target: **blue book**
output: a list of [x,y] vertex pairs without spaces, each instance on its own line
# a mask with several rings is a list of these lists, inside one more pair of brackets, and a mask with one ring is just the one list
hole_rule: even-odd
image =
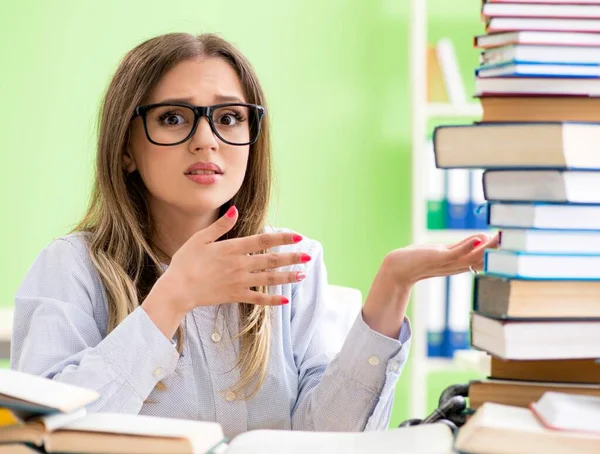
[[475,70],[476,76],[481,78],[492,77],[546,77],[569,78],[600,78],[600,65],[587,65],[567,64],[545,63],[538,63],[512,61],[499,64],[485,65]]
[[488,226],[495,228],[549,229],[558,230],[600,230],[600,205],[588,204],[533,203],[532,203],[490,202],[487,208]]

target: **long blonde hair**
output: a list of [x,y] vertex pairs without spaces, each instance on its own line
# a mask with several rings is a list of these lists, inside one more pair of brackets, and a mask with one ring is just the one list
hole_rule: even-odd
[[[108,301],[108,333],[145,300],[150,290],[163,271],[156,249],[150,241],[153,224],[146,200],[144,185],[137,171],[127,175],[121,160],[129,139],[131,117],[136,106],[143,104],[165,73],[182,61],[194,58],[217,57],[229,63],[239,76],[247,102],[265,106],[265,98],[254,69],[242,54],[231,44],[214,34],[193,35],[182,33],[172,33],[153,38],[135,47],[124,57],[107,89],[100,111],[98,126],[98,142],[95,178],[91,200],[85,216],[74,230],[88,232],[91,238],[89,242],[90,254],[106,289]],[[241,214],[238,222],[225,238],[243,237],[256,234],[263,230],[268,210],[271,185],[271,156],[268,115],[264,115],[259,140],[251,146],[246,174],[239,192],[219,210],[222,215],[233,203]],[[244,391],[247,397],[255,395],[261,387],[266,374],[271,333],[269,308],[245,303],[239,303],[240,327],[239,338],[240,352],[236,366],[240,369],[240,379],[234,391]],[[177,330],[178,348],[181,354],[184,335],[182,327]],[[265,287],[254,290],[266,292]]]

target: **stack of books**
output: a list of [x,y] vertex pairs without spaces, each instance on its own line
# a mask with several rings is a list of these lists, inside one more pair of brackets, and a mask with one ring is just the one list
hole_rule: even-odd
[[163,453],[200,454],[209,452],[224,445],[226,441],[221,426],[216,423],[163,418],[115,413],[87,413],[86,406],[101,398],[97,392],[83,388],[11,370],[0,370],[0,453],[8,453],[103,453],[135,454]]
[[433,134],[436,165],[444,169],[485,169],[481,182],[488,205],[488,225],[500,231],[500,247],[485,252],[485,274],[478,276],[474,282],[471,345],[493,355],[490,378],[470,385],[470,406],[475,409],[488,402],[526,407],[548,390],[600,396],[600,312],[600,100],[593,97],[600,94],[600,34],[588,33],[600,30],[600,2],[559,4],[556,0],[535,3],[494,1],[483,3],[483,14],[489,34],[475,38],[475,46],[482,48],[481,65],[476,72],[476,88],[483,105],[483,121],[472,125],[438,127]]

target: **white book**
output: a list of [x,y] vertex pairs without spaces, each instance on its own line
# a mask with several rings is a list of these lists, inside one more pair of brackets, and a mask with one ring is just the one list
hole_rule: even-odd
[[[477,77],[475,81],[475,90],[477,96],[500,94],[523,95],[557,95],[590,96],[600,96],[600,79],[562,78],[532,77],[511,77],[483,78]],[[600,34],[597,34],[599,40]]]
[[488,22],[486,32],[491,33],[506,31],[529,30],[577,32],[596,32],[600,31],[600,20],[592,19],[572,19],[550,18],[529,18],[507,17],[493,17]]
[[482,15],[489,17],[508,17],[525,18],[529,17],[534,18],[569,18],[582,19],[580,18],[593,19],[600,18],[600,5],[588,4],[589,5],[579,4],[522,4],[490,2],[486,2],[482,8]]
[[500,234],[500,250],[517,251],[537,253],[566,254],[600,254],[600,231],[551,230],[513,229],[503,229]]
[[396,454],[403,453],[426,454],[450,454],[454,452],[452,448],[454,439],[451,431],[445,424],[432,424],[385,431],[356,433],[340,432],[277,431],[273,430],[255,430],[236,436],[224,452],[228,454],[329,454],[333,453],[356,454]]
[[460,452],[498,454],[542,453],[547,454],[588,453],[596,453],[600,444],[600,437],[576,432],[553,431],[543,427],[529,409],[493,403],[485,402],[459,431],[456,440],[455,449]]
[[600,171],[550,170],[489,170],[484,173],[483,182],[485,195],[487,200],[548,202],[593,204],[600,203],[600,193],[594,189],[600,187]]
[[527,62],[562,63],[576,63],[580,64],[584,63],[597,65],[600,64],[600,47],[582,47],[559,45],[551,46],[518,44],[520,45],[508,45],[486,50],[481,54],[480,63],[484,65],[502,64],[513,61]]
[[600,0],[485,0],[489,3],[517,3],[536,4],[540,3],[545,4],[587,4],[600,5]]
[[600,230],[600,205],[542,204],[516,203],[503,203],[495,202],[488,205],[490,226],[496,228],[518,227],[536,229],[565,229],[588,230]]
[[502,359],[523,360],[600,358],[600,321],[593,320],[587,321],[572,321],[540,320],[530,321],[493,319],[474,313],[471,322],[472,346]]
[[587,432],[600,435],[600,397],[595,396],[581,395],[553,392],[545,392],[539,400],[531,404],[531,409],[542,425],[552,430],[573,431],[578,431]]
[[[502,32],[477,36],[475,40],[476,47],[485,49],[512,44],[546,45],[561,46],[600,46],[600,36],[594,33],[572,32],[544,31],[528,31],[512,31]],[[565,0],[558,0],[559,2]]]
[[518,251],[496,250],[485,250],[484,266],[485,272],[498,276],[511,278],[530,279],[582,280],[600,280],[600,255],[582,254],[575,255],[548,253],[527,253]]
[[66,413],[76,411],[97,400],[100,396],[97,392],[80,387],[8,369],[0,369],[0,406],[41,414],[61,412]]

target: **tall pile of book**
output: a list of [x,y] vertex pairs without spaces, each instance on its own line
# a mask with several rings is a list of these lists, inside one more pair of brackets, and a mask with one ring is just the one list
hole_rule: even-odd
[[487,402],[527,408],[547,391],[600,396],[600,317],[600,97],[600,33],[600,5],[600,1],[516,0],[487,0],[481,8],[488,34],[475,38],[475,46],[482,50],[479,67],[476,71],[476,93],[483,106],[483,121],[470,125],[437,127],[434,133],[434,149],[437,168],[446,169],[485,169],[482,179],[489,227],[500,231],[500,247],[485,252],[484,274],[477,277],[474,284],[471,323],[472,346],[492,354],[490,378],[470,384],[470,408],[477,409]]

